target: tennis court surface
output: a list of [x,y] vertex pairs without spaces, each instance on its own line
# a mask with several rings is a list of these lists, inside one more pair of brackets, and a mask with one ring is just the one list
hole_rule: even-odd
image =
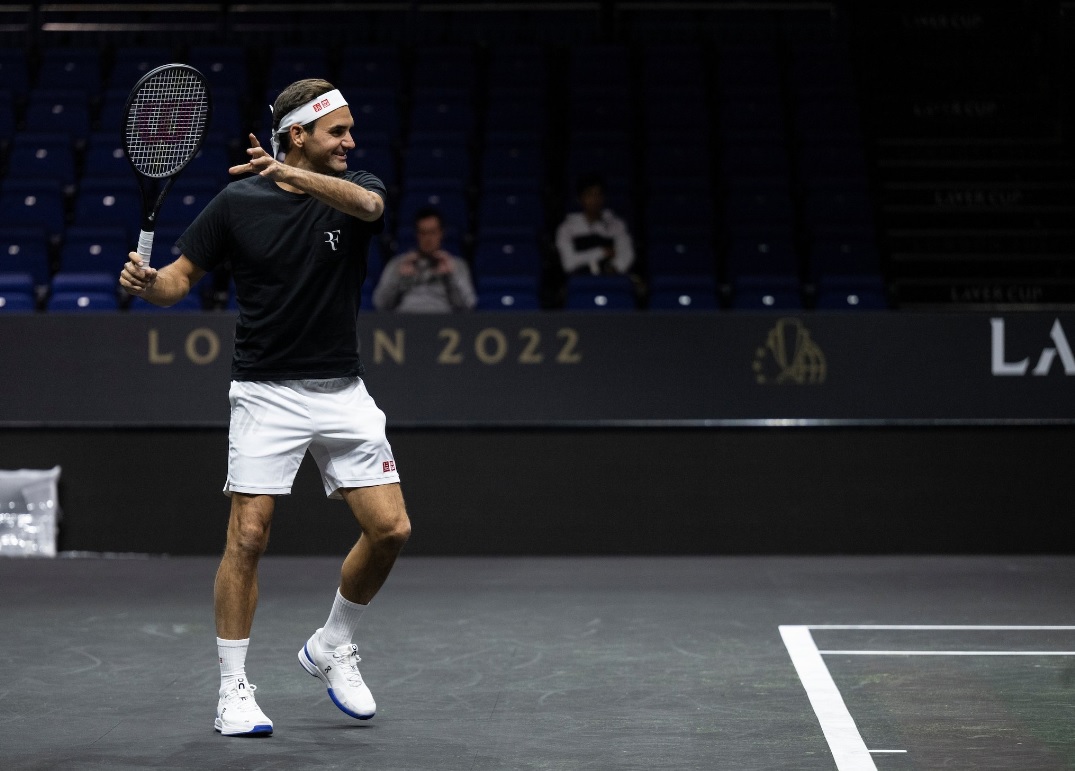
[[1075,769],[1075,557],[993,557],[403,558],[364,618],[358,642],[364,675],[378,701],[378,715],[368,723],[351,720],[333,706],[319,682],[300,669],[295,653],[328,611],[339,567],[335,558],[265,557],[247,672],[276,731],[270,739],[223,738],[212,729],[218,679],[211,602],[215,557],[116,559],[71,556],[52,560],[0,560],[0,766],[16,769],[295,769],[834,769]]

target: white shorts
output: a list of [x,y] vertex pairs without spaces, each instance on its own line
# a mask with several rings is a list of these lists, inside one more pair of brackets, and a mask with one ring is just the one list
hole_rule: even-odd
[[380,485],[399,482],[392,451],[385,434],[386,419],[358,377],[273,382],[253,381],[232,381],[229,393],[231,407],[228,476],[224,489],[226,496],[233,492],[279,495],[288,494],[307,448],[320,469],[326,494],[332,498],[341,498],[339,489]]

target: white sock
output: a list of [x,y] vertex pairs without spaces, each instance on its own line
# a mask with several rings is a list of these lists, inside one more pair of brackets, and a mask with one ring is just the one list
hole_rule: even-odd
[[323,649],[327,651],[333,650],[337,647],[351,642],[355,634],[362,613],[368,605],[357,604],[347,600],[337,590],[333,605],[328,618],[320,634],[320,643]]
[[221,679],[221,692],[241,676],[245,678],[245,660],[249,644],[249,638],[238,640],[226,640],[218,637],[217,642]]

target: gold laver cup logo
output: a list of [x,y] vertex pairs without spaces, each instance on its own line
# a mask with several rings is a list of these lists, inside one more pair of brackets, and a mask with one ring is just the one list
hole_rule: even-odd
[[825,382],[827,371],[825,354],[812,339],[810,333],[798,318],[785,318],[779,320],[776,325],[768,334],[765,345],[756,349],[753,367],[758,384],[820,384]]

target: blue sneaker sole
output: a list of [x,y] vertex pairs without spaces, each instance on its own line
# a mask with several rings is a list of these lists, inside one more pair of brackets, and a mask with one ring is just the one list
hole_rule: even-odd
[[[327,688],[327,693],[334,704],[344,713],[353,718],[361,720],[368,720],[374,717],[376,713],[361,714],[351,711],[338,700],[332,688]],[[300,663],[309,674],[323,681],[323,678],[309,653],[307,645],[304,644]]]

